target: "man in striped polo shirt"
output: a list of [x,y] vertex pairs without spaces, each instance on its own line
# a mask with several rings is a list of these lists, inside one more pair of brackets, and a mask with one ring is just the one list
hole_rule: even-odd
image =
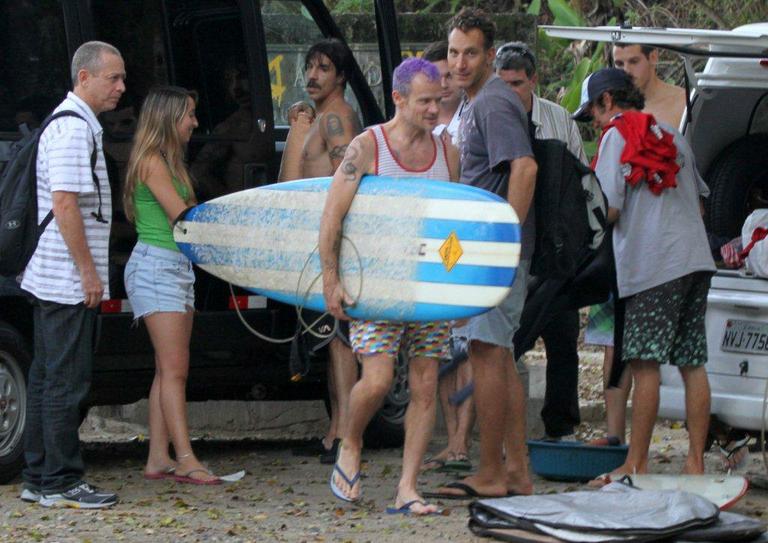
[[[111,45],[95,41],[82,44],[73,55],[71,70],[74,89],[54,111],[72,110],[82,118],[67,116],[53,121],[40,138],[37,165],[38,218],[40,223],[52,208],[55,219],[48,225],[23,275],[21,287],[34,296],[34,357],[29,373],[27,399],[24,483],[21,499],[48,507],[102,508],[117,503],[116,494],[96,490],[83,480],[84,468],[79,445],[80,406],[88,393],[91,379],[92,343],[97,308],[102,299],[108,297],[108,249],[111,214],[110,188],[102,146],[102,129],[96,115],[115,109],[125,89],[125,69],[121,53]],[[95,145],[97,153],[95,169],[90,165]]]

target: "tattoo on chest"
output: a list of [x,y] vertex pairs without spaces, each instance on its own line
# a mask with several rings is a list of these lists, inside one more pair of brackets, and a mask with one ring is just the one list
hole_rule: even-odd
[[332,148],[329,152],[329,157],[332,161],[337,160],[343,159],[346,151],[349,145],[340,145]]
[[326,118],[325,126],[327,135],[328,137],[332,137],[339,136],[344,134],[344,128],[340,117],[336,114],[330,113]]

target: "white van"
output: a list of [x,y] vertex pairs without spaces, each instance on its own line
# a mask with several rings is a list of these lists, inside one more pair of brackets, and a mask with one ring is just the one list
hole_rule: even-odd
[[[680,130],[691,144],[696,156],[697,165],[712,192],[706,206],[705,223],[710,233],[729,238],[739,237],[744,220],[753,209],[768,207],[768,23],[757,23],[739,27],[731,31],[679,29],[601,27],[589,28],[542,26],[551,37],[621,43],[648,45],[680,53],[685,63],[688,83],[691,88],[687,113],[681,122]],[[768,391],[768,279],[751,277],[742,272],[722,270],[714,276],[709,296],[706,320],[709,358],[707,369],[712,390],[712,414],[719,420],[735,429],[757,432],[763,427],[763,412]],[[661,397],[659,415],[666,418],[685,419],[684,388],[678,372],[665,364],[662,368]],[[702,73],[694,71],[694,60],[708,58]]]

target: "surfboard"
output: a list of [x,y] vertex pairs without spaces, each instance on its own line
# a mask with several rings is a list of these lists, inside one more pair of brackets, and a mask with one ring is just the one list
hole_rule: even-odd
[[645,490],[676,490],[685,491],[702,496],[716,505],[722,510],[728,509],[743,497],[749,488],[749,483],[744,476],[708,474],[700,475],[643,474],[629,475],[632,486]]
[[[343,284],[356,303],[346,311],[352,318],[415,321],[460,319],[480,314],[499,304],[507,295],[514,280],[520,253],[521,230],[514,210],[504,199],[487,191],[462,184],[414,178],[364,177],[343,224],[344,236],[340,251],[340,267]],[[193,207],[173,231],[180,250],[202,269],[237,286],[289,304],[324,312],[320,258],[317,247],[321,217],[331,177],[286,182],[232,193]]]

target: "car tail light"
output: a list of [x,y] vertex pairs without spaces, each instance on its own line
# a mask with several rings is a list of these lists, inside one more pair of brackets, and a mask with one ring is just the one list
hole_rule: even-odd
[[102,314],[107,314],[126,313],[131,312],[131,305],[128,299],[109,299],[101,302],[100,309]]
[[267,307],[267,298],[263,296],[253,295],[240,295],[229,298],[229,309],[235,309],[236,305],[240,309],[258,309]]

